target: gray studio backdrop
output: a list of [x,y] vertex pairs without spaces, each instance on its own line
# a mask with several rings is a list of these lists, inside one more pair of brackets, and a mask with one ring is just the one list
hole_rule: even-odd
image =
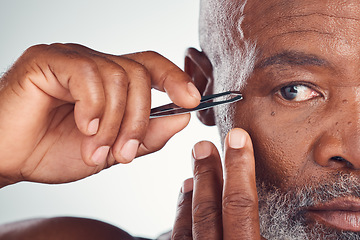
[[[61,216],[78,216],[99,219],[123,228],[133,234],[150,237],[154,237],[171,228],[175,214],[178,193],[183,180],[191,176],[191,148],[198,141],[205,139],[218,142],[217,129],[202,126],[193,114],[191,122],[187,128],[172,139],[160,152],[137,159],[129,165],[118,165],[86,179],[71,184],[52,185],[28,183],[20,183],[0,189],[0,224],[27,218]],[[0,0],[0,72],[4,73],[26,48],[38,43],[69,42],[80,43],[96,50],[116,54],[120,54],[148,50],[155,50],[168,58],[182,68],[184,52],[188,46],[198,47],[198,22],[199,0],[193,0],[120,0],[84,1],[64,0],[60,1],[38,0]],[[162,94],[154,93],[153,106],[168,102],[167,97]],[[21,134],[21,129],[15,130]]]

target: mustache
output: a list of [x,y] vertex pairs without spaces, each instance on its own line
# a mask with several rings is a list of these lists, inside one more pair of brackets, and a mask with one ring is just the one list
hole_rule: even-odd
[[262,236],[268,239],[334,239],[339,240],[360,239],[359,232],[343,231],[332,229],[317,223],[313,226],[309,225],[306,218],[307,208],[316,206],[318,204],[342,197],[351,197],[360,198],[360,178],[354,174],[338,172],[321,179],[321,181],[313,179],[306,184],[299,186],[295,186],[286,190],[282,190],[268,183],[257,181],[259,205],[260,228]]
[[[293,206],[297,206],[298,210],[304,209],[306,208],[315,206],[317,204],[326,202],[336,198],[345,197],[351,197],[360,198],[360,177],[351,173],[347,173],[339,172],[327,178],[320,181],[319,180],[313,181],[309,184],[302,186],[296,186],[292,188],[285,192],[276,187],[272,185],[267,184],[263,182],[258,182],[258,189],[262,189],[262,191],[258,191],[258,195],[265,194],[269,197],[268,193],[272,193],[269,195],[278,196],[276,197],[282,196],[278,200],[272,199],[272,201],[277,201],[281,206],[281,201],[287,204],[291,201]],[[259,205],[261,205],[261,199],[265,199],[259,196]]]

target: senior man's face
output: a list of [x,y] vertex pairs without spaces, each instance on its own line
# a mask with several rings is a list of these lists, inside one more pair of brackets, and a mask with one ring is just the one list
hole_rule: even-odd
[[[299,232],[299,225],[308,226],[303,232],[317,232],[318,237],[332,233],[334,237],[342,231],[356,232],[360,231],[360,200],[359,196],[360,140],[360,3],[356,1],[330,1],[250,1],[245,9],[245,18],[243,25],[245,35],[257,44],[258,56],[254,70],[243,91],[245,101],[237,105],[234,124],[248,130],[254,142],[258,177],[261,183],[260,200],[263,205],[262,214],[267,214],[273,204],[269,199],[268,192],[273,192],[273,197],[282,192],[288,192],[285,198],[278,196],[275,200],[291,198],[286,210],[280,214],[294,220],[289,226]],[[275,193],[273,186],[278,187],[278,193]]]
[[[356,232],[360,232],[360,69],[360,2],[339,0],[304,1],[278,0],[269,1],[255,0],[247,3],[244,10],[245,16],[241,26],[244,33],[244,40],[256,43],[257,55],[254,69],[242,91],[244,100],[237,103],[231,126],[243,128],[249,132],[253,140],[256,160],[262,234],[271,239],[311,239],[328,237],[332,239],[360,239]],[[234,62],[233,68],[236,69],[240,62]]]

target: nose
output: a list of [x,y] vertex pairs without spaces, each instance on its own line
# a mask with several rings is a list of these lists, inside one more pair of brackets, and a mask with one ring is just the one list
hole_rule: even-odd
[[341,168],[360,169],[360,102],[354,102],[351,104],[347,101],[344,100],[341,106],[338,106],[337,111],[333,113],[328,117],[328,121],[325,121],[325,128],[321,135],[317,140],[314,147],[314,156],[315,162],[324,167],[333,168]]

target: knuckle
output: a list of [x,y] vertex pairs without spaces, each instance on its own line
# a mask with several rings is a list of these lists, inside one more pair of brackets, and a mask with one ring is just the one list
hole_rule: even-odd
[[150,51],[145,51],[140,54],[142,54],[146,55],[150,58],[156,58],[161,57],[163,56],[158,53],[154,51],[148,50]]
[[160,76],[160,82],[165,83],[170,80],[170,81],[176,79],[178,76],[179,69],[178,71],[177,67],[173,66],[174,67],[171,67]]
[[142,65],[140,64],[136,64],[138,65],[133,71],[134,76],[137,78],[147,82],[150,82],[150,74],[146,68]]
[[226,159],[224,164],[226,169],[232,169],[233,172],[238,171],[246,173],[246,172],[250,172],[249,168],[244,168],[244,165],[246,165],[251,161],[255,161],[253,160],[253,156],[254,156],[252,151],[241,153],[241,155],[240,155],[238,150],[233,150],[235,151],[230,151],[226,154],[228,155],[228,159]]
[[229,194],[223,198],[223,205],[222,203],[223,212],[230,215],[241,215],[248,211],[252,210],[256,205],[257,203],[257,197],[249,194],[235,193],[231,193]]
[[65,44],[59,43],[53,43],[47,46],[50,48],[57,49],[61,49],[59,48],[63,49],[65,46]]
[[87,99],[88,103],[95,112],[103,112],[103,111],[105,104],[105,97],[101,94],[89,94],[89,96],[87,96]]
[[68,48],[66,45],[67,44],[57,43],[53,43],[47,46],[47,50],[52,53],[58,54],[63,56],[67,56],[73,58],[79,54],[77,52],[73,50]]
[[96,68],[97,70],[97,66],[93,60],[89,58],[85,57],[80,57],[77,59],[77,63],[78,67],[84,71],[91,71],[91,72],[95,71]]
[[94,76],[98,72],[98,68],[95,62],[91,59],[87,57],[78,56],[80,57],[76,58],[76,67],[81,74],[87,76]]
[[129,72],[134,79],[139,80],[146,83],[151,87],[151,77],[150,73],[146,67],[140,63],[134,60],[128,59],[129,68],[128,69]]
[[45,44],[37,44],[39,45],[34,45],[25,50],[25,53],[24,51],[23,56],[31,56],[41,53],[45,51],[49,48],[49,45]]
[[81,49],[85,47],[79,44],[73,43],[64,43],[66,44],[61,44],[64,46],[75,49]]
[[28,48],[26,51],[30,52],[34,51],[34,52],[43,50],[48,48],[50,46],[46,44],[36,44],[38,45],[34,45]]
[[80,52],[75,49],[71,47],[70,48],[68,44],[58,43],[53,43],[49,45],[47,45],[46,49],[52,54],[56,54],[52,56],[55,57],[64,57],[71,61],[71,65],[73,60],[78,61],[85,57],[83,56],[82,56]]
[[111,75],[112,76],[111,80],[113,85],[114,83],[116,87],[123,88],[127,88],[129,82],[128,77],[126,72],[123,68],[119,67],[118,67],[114,69],[113,68]]
[[187,228],[180,228],[173,231],[171,240],[183,240],[192,239],[192,230]]
[[63,55],[64,56],[70,57],[71,59],[75,59],[79,58],[79,53],[74,49],[70,48],[68,44],[58,43],[53,43],[51,44],[40,44],[34,45],[28,48],[24,53],[24,55],[27,54],[40,54],[47,53],[51,55],[52,57],[54,56],[50,54],[58,54],[59,56]]
[[179,212],[183,210],[187,210],[192,208],[192,202],[187,199],[183,198],[184,199],[179,199],[177,205],[177,209],[178,209],[177,211]]
[[209,177],[209,176],[213,176],[217,175],[217,170],[209,165],[208,165],[206,160],[203,165],[202,163],[201,165],[200,161],[196,161],[194,165],[194,176],[196,179],[197,180]]
[[205,201],[194,205],[193,212],[193,218],[194,224],[202,223],[207,222],[213,222],[217,219],[221,217],[222,213],[221,203],[220,205],[217,201]]
[[177,206],[179,213],[182,209],[183,210],[191,209],[192,207],[192,193],[186,193],[182,195],[184,197],[180,197],[178,200]]

